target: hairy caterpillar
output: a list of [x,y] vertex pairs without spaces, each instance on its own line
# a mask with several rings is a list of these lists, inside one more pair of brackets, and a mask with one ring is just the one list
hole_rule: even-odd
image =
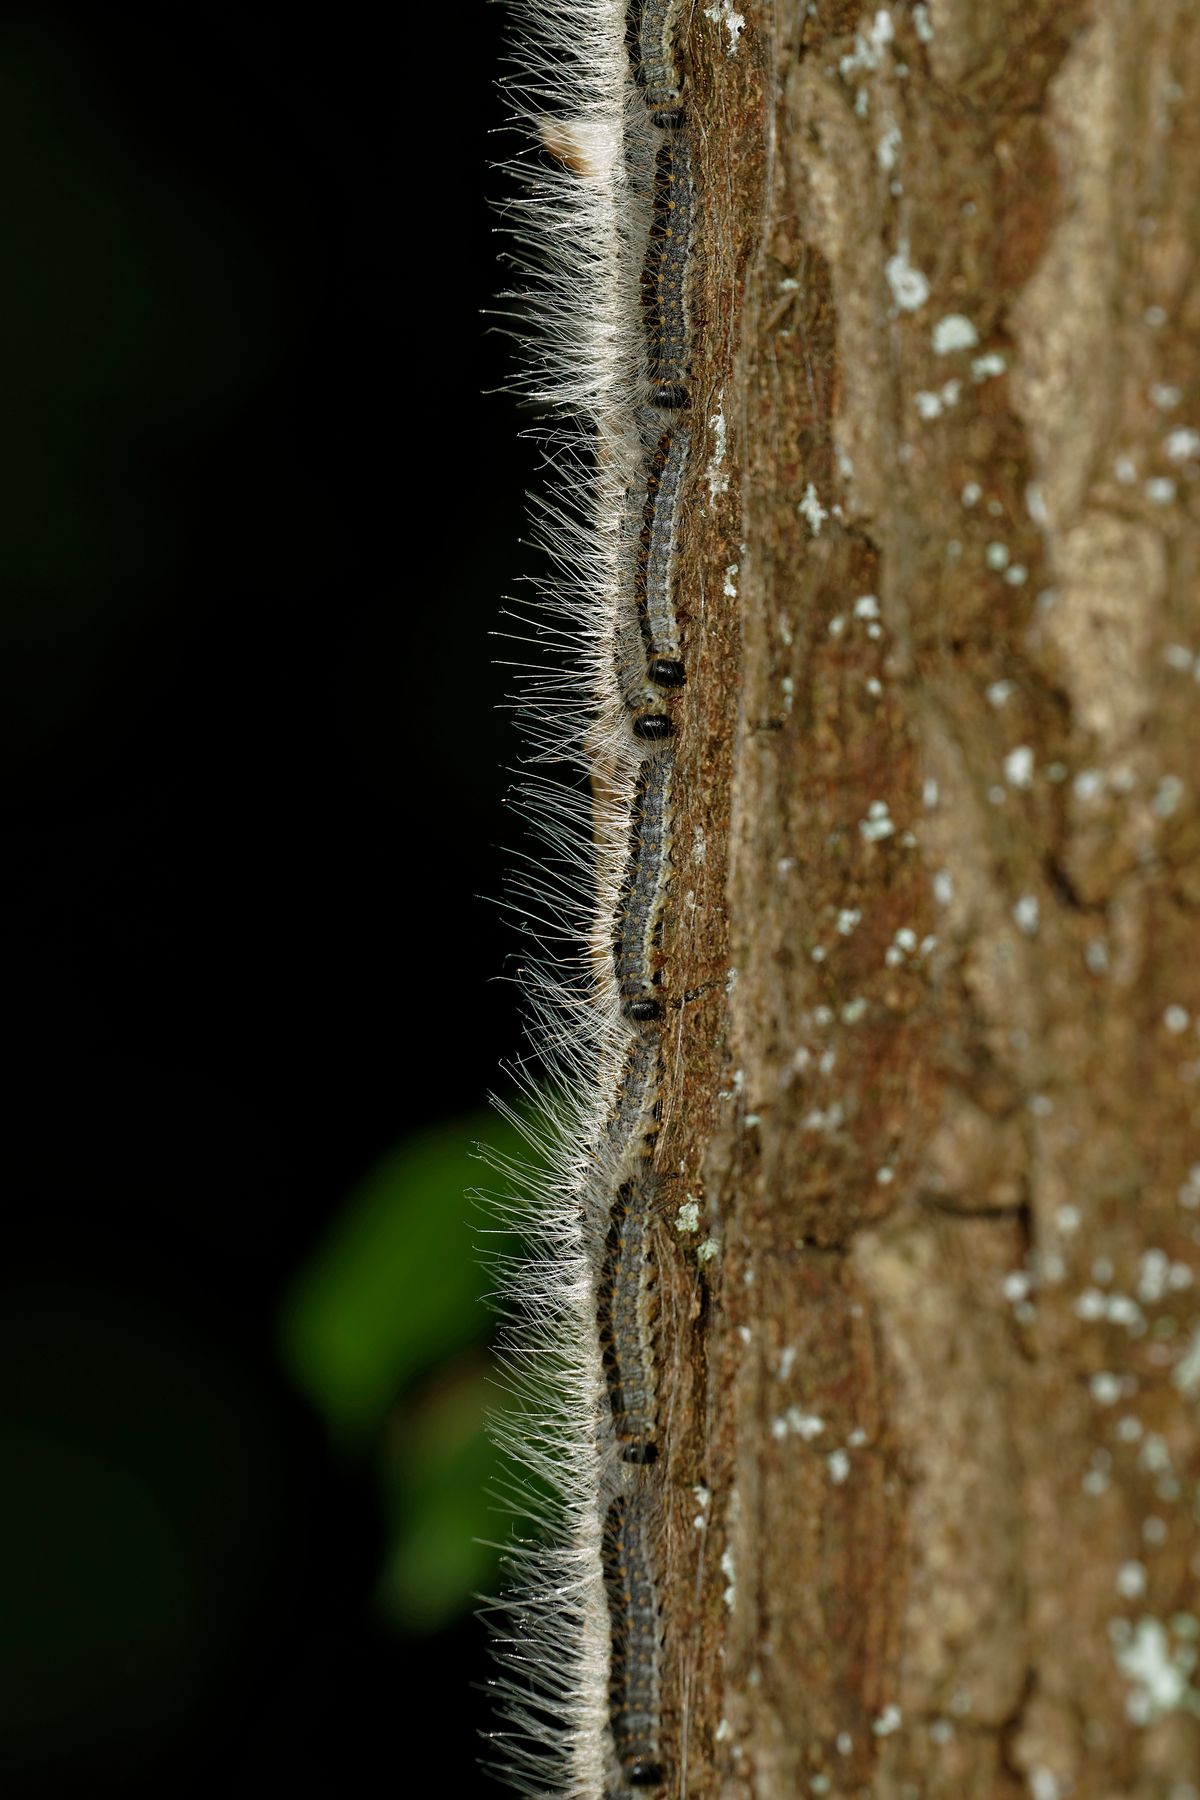
[[638,1030],[633,1035],[618,1080],[617,1091],[607,1129],[607,1137],[617,1179],[628,1170],[634,1172],[653,1158],[661,1118],[662,1054],[658,1033]]
[[653,215],[642,280],[650,384],[655,404],[665,408],[679,408],[688,405],[691,357],[687,293],[691,239],[692,187],[690,149],[684,135],[671,133],[657,152],[653,201]]
[[664,432],[652,454],[647,480],[647,492],[639,550],[638,579],[638,607],[648,660],[647,669],[651,680],[664,687],[682,686],[685,676],[672,594],[678,498],[691,441],[686,429]]
[[674,763],[669,751],[645,759],[638,768],[631,812],[628,859],[614,923],[613,959],[618,995],[629,1019],[648,1022],[662,1017],[663,1005],[658,991],[661,977],[656,960],[662,929],[662,909],[668,877],[670,826],[670,794]]
[[681,119],[682,77],[676,61],[676,39],[681,0],[640,0],[637,37],[638,63],[638,78],[655,124],[664,127],[676,126]]
[[639,484],[628,492],[621,526],[624,543],[621,567],[622,583],[613,630],[613,654],[615,679],[635,737],[643,743],[661,741],[673,735],[674,724],[658,690],[683,686],[685,673],[673,595],[677,506],[691,441],[686,430],[659,427],[664,414],[647,408],[640,427],[654,434],[641,465]]
[[612,1729],[618,1761],[630,1786],[655,1786],[662,1782],[665,1772],[659,1760],[659,1622],[652,1549],[652,1510],[644,1493],[633,1491],[612,1501],[605,1523],[604,1570],[613,1639],[610,1678]]
[[598,1328],[612,1411],[614,1433],[624,1461],[648,1465],[657,1458],[657,1427],[655,1339],[658,1319],[657,1280],[649,1234],[651,1185],[645,1178],[636,1178],[620,1185],[613,1203],[605,1260],[599,1287]]
[[664,741],[672,735],[674,727],[669,712],[663,711],[663,695],[656,690],[647,660],[646,634],[642,621],[642,610],[632,593],[627,600],[623,599],[613,627],[613,660],[616,683],[635,738],[646,744]]
[[531,1473],[524,1509],[537,1535],[513,1547],[509,1621],[500,1638],[502,1743],[509,1776],[522,1791],[591,1800],[666,1782],[669,1772],[660,1719],[662,1634],[657,1567],[669,1506],[658,1359],[674,1316],[661,1308],[658,1221],[669,1176],[655,1165],[664,1105],[664,1030],[683,996],[669,991],[661,941],[671,899],[675,713],[686,703],[686,650],[675,605],[682,494],[692,448],[690,263],[695,197],[685,94],[680,0],[592,0],[517,0],[526,23],[513,102],[541,157],[527,166],[527,193],[509,208],[533,284],[516,298],[539,311],[542,327],[527,388],[533,399],[566,415],[549,452],[556,485],[539,510],[553,574],[526,634],[560,654],[526,674],[525,712],[534,761],[574,760],[591,793],[527,776],[523,802],[542,830],[549,861],[522,879],[534,940],[591,944],[593,957],[536,962],[527,974],[534,1033],[552,1052],[543,1124],[531,1128],[549,1171],[532,1179],[521,1216],[536,1253],[509,1271],[511,1326],[503,1347],[518,1407],[499,1422],[499,1435]]

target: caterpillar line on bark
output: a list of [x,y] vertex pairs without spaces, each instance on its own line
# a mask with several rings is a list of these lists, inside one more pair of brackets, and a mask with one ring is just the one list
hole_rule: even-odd
[[[512,109],[532,148],[516,167],[523,189],[506,209],[525,281],[512,296],[524,324],[536,320],[525,391],[559,426],[540,426],[554,487],[536,506],[551,573],[537,607],[519,615],[522,634],[551,653],[525,673],[523,696],[529,762],[520,796],[546,847],[544,864],[524,870],[515,893],[538,954],[525,974],[533,1044],[524,1085],[543,1110],[530,1131],[545,1168],[505,1201],[535,1249],[507,1272],[508,1323],[500,1352],[515,1402],[497,1421],[497,1437],[530,1476],[522,1507],[529,1535],[512,1544],[496,1642],[500,1662],[498,1760],[519,1791],[589,1800],[661,1786],[672,1778],[662,1743],[660,1555],[668,1504],[660,1366],[673,1325],[660,1303],[657,1225],[670,1179],[656,1164],[664,1100],[665,1034],[681,1000],[663,955],[664,924],[673,903],[672,823],[677,721],[687,703],[687,607],[677,607],[678,550],[691,454],[691,267],[698,209],[689,139],[684,12],[677,0],[534,0],[519,0]],[[560,786],[537,765],[573,761],[580,780]]]

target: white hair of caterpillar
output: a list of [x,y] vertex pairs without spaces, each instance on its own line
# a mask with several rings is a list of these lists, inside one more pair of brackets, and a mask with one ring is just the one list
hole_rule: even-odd
[[502,1314],[498,1354],[507,1403],[495,1411],[492,1430],[509,1469],[498,1497],[518,1523],[502,1550],[507,1592],[488,1608],[499,1663],[498,1720],[489,1758],[521,1793],[593,1800],[623,1787],[609,1712],[611,1622],[602,1558],[604,1518],[638,1478],[617,1447],[597,1328],[598,1297],[612,1197],[637,1163],[660,1106],[658,1083],[641,1072],[644,1100],[619,1110],[637,1028],[624,1014],[613,967],[614,926],[626,887],[640,767],[666,749],[637,739],[633,728],[632,623],[632,549],[645,505],[648,431],[659,431],[645,341],[642,274],[653,214],[656,159],[664,141],[629,66],[625,0],[515,0],[514,42],[503,84],[523,145],[504,167],[517,192],[500,207],[514,276],[501,305],[524,358],[515,389],[532,411],[546,489],[533,499],[533,535],[546,571],[529,597],[510,604],[505,623],[525,745],[510,806],[532,833],[532,847],[519,848],[504,904],[518,923],[527,1051],[510,1072],[517,1100],[497,1105],[528,1142],[529,1160],[488,1156],[499,1189],[480,1197],[504,1246],[491,1260]]

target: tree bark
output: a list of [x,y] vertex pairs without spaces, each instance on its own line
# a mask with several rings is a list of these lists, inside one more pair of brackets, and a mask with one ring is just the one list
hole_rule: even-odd
[[698,666],[680,748],[675,917],[664,949],[686,1004],[672,1050],[663,1144],[681,1196],[667,1260],[671,1514],[663,1605],[664,1707],[679,1795],[1138,1796],[1193,1800],[1200,1789],[1200,1432],[1200,817],[1196,719],[1200,703],[1200,8],[1186,0],[950,0],[878,10],[837,0],[723,3],[693,13],[686,42],[697,148],[697,393],[708,397],[709,461],[684,572]]

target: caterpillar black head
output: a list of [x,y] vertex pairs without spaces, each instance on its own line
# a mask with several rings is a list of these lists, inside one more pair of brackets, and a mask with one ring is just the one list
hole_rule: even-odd
[[643,741],[653,742],[666,740],[673,735],[673,727],[670,717],[664,714],[642,714],[634,719],[632,728],[635,737]]
[[688,388],[680,383],[657,385],[652,392],[653,404],[663,409],[674,410],[687,407],[690,399]]

